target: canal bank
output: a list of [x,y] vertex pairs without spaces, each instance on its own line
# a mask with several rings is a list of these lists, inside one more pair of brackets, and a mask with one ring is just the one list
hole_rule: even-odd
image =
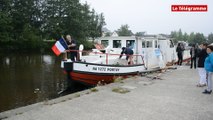
[[189,66],[178,66],[178,68],[174,70],[172,69],[168,69],[167,72],[150,74],[126,79],[127,80],[120,80],[118,79],[116,83],[110,84],[105,86],[101,86],[59,98],[52,100],[39,103],[29,106],[13,110],[0,113],[0,118],[8,120],[71,120],[69,119],[76,120],[143,120],[141,119],[150,120],[157,120],[161,119],[166,120],[213,120],[213,95],[206,95],[202,94],[203,88],[196,87],[199,78],[197,70],[189,69]]

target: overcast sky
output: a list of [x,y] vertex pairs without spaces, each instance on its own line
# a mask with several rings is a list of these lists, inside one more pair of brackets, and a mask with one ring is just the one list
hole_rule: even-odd
[[[161,33],[170,34],[170,32],[175,30],[177,31],[181,28],[183,32],[187,32],[188,34],[192,32],[200,32],[205,34],[203,35],[207,35],[213,32],[213,0],[79,0],[83,3],[87,2],[92,9],[93,7],[98,14],[103,13],[105,18],[106,26],[110,31],[113,31],[119,29],[121,25],[128,24],[130,28],[129,29],[133,31],[133,33],[142,31],[146,31],[149,34],[157,34]],[[171,12],[171,6],[176,4],[191,4],[208,5],[208,12]]]

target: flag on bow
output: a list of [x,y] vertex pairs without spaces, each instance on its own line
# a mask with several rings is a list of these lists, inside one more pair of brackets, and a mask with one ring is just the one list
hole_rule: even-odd
[[68,46],[66,42],[62,37],[61,39],[60,39],[56,42],[52,48],[53,52],[58,56],[63,52],[68,49]]

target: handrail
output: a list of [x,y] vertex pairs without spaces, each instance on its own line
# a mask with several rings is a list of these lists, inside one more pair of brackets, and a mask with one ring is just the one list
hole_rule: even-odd
[[[106,55],[106,64],[108,64],[108,57],[109,55],[120,56],[120,54],[114,54],[108,53],[98,52],[94,52],[87,50],[66,50],[66,52],[78,52],[76,53],[82,52],[83,53],[84,52],[98,54],[102,54]],[[136,54],[132,55],[128,55],[124,54],[123,56],[137,56],[141,57],[143,64],[145,64],[144,61],[144,57],[141,55]],[[78,53],[77,55],[77,59],[79,60],[79,56],[80,57]],[[131,60],[130,62],[132,62]]]

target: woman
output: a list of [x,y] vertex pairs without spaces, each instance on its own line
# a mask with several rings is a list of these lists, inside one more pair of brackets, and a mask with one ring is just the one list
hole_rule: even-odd
[[211,94],[212,90],[212,82],[213,68],[213,46],[208,46],[206,50],[208,54],[208,56],[205,60],[204,67],[207,72],[207,89],[204,89],[206,90],[202,93],[207,94]]
[[198,60],[198,71],[200,78],[199,82],[197,86],[200,87],[206,86],[207,85],[206,76],[206,70],[204,68],[204,62],[206,58],[208,55],[206,51],[206,49],[208,45],[207,43],[204,43],[200,45],[201,51],[197,54]]

